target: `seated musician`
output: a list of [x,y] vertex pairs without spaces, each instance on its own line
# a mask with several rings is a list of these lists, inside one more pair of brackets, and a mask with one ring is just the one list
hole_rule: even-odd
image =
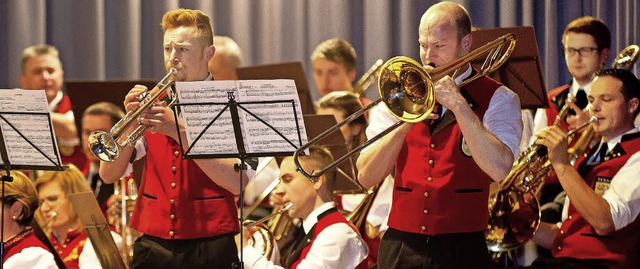
[[28,177],[19,171],[12,171],[11,174],[13,181],[8,181],[4,183],[4,196],[2,200],[2,205],[4,208],[3,222],[4,220],[4,232],[3,237],[4,247],[3,268],[58,268],[54,260],[54,256],[41,240],[39,240],[35,235],[31,225],[38,206],[38,198],[35,187]]
[[[277,192],[282,196],[284,203],[291,203],[294,207],[287,212],[291,217],[304,219],[303,228],[306,235],[293,243],[295,247],[289,256],[284,258],[284,268],[353,268],[365,266],[368,249],[356,228],[350,223],[337,210],[333,201],[333,187],[335,183],[335,171],[329,172],[322,176],[314,183],[299,173],[292,157],[287,157],[282,162],[280,168],[281,192]],[[309,156],[300,156],[299,162],[306,171],[319,170],[332,162],[333,158],[329,151],[323,148],[312,146],[309,150]],[[245,243],[244,252],[244,265],[248,268],[282,268],[261,255],[259,250]],[[246,242],[248,233],[244,233]]]
[[[390,175],[386,177],[378,188],[373,202],[368,210],[365,222],[361,224],[358,228],[369,248],[368,265],[372,266],[376,264],[378,251],[382,236],[388,227],[387,224],[392,197],[393,185],[393,177]],[[344,91],[335,91],[327,94],[318,101],[317,114],[324,115],[322,114],[335,115],[337,122],[341,122],[362,108],[360,101],[357,95],[353,93]],[[364,116],[360,116],[349,124],[343,125],[340,129],[346,141],[348,150],[358,146],[366,141],[365,131],[368,125],[367,121]],[[335,198],[339,201],[339,207],[350,212],[354,211],[362,201],[366,194],[344,194]],[[355,165],[355,156],[353,162]]]
[[19,77],[20,86],[24,89],[29,90],[42,90],[44,89],[51,113],[51,119],[59,148],[63,164],[73,164],[86,175],[88,171],[88,161],[82,151],[78,138],[78,131],[75,122],[74,114],[72,110],[72,105],[69,98],[62,90],[64,82],[64,73],[58,50],[53,46],[46,44],[40,44],[31,46],[23,50],[21,57],[21,73]]
[[[68,169],[64,171],[48,171],[39,176],[35,183],[39,198],[41,202],[39,212],[45,224],[43,227],[58,254],[62,259],[68,269],[77,268],[102,268],[91,242],[88,238],[88,234],[83,228],[79,219],[69,198],[69,195],[82,192],[90,191],[90,188],[81,172],[75,166],[70,165]],[[117,246],[121,246],[121,237],[112,231],[112,235]]]
[[580,157],[572,166],[567,151],[567,134],[561,128],[554,126],[545,128],[537,134],[536,143],[548,147],[549,159],[558,178],[567,195],[567,201],[564,205],[561,223],[541,223],[533,241],[552,250],[553,258],[537,259],[530,268],[640,268],[639,256],[640,222],[638,218],[640,211],[640,150],[640,133],[634,125],[634,119],[639,112],[640,92],[640,81],[629,71],[617,69],[607,69],[599,72],[588,94],[588,100],[592,107],[590,113],[599,120],[593,124],[595,132],[601,136],[601,142],[586,155]]

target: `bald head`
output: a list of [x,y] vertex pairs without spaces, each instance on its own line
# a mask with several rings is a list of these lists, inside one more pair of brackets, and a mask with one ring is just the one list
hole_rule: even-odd
[[466,9],[462,6],[456,3],[450,2],[440,2],[430,7],[423,15],[420,22],[420,28],[427,27],[445,26],[453,28],[457,32],[458,40],[460,40],[471,32],[471,24],[470,17]]
[[213,43],[216,50],[214,56],[208,61],[208,69],[215,80],[238,80],[237,69],[242,66],[244,61],[241,49],[238,45],[232,38],[225,36],[215,36]]

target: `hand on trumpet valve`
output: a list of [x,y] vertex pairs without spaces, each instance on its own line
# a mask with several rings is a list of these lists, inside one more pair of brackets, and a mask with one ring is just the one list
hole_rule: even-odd
[[123,104],[125,108],[125,111],[128,112],[135,108],[139,106],[142,98],[141,99],[143,93],[147,92],[148,88],[146,86],[142,85],[135,85],[127,94],[125,97]]
[[536,135],[537,139],[535,143],[546,147],[547,149],[549,159],[553,165],[553,163],[559,163],[570,164],[570,157],[567,150],[568,148],[568,134],[561,127],[557,126],[549,126],[542,130]]

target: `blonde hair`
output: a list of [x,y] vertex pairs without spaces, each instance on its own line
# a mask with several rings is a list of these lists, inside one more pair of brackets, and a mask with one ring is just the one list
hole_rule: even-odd
[[244,64],[244,60],[241,49],[235,41],[231,38],[227,36],[215,36],[213,39],[213,44],[216,49],[216,54],[220,54],[224,57],[225,64],[234,69],[238,68]]
[[22,226],[26,226],[30,225],[34,217],[34,214],[39,206],[39,202],[36,189],[30,179],[23,173],[19,171],[11,171],[10,174],[14,181],[5,182],[4,189],[4,196],[2,200],[3,205],[11,207],[16,201],[23,205],[21,213],[17,220],[18,224]]
[[54,46],[47,44],[39,44],[37,45],[33,45],[28,47],[23,50],[21,57],[21,70],[22,74],[25,74],[28,61],[32,58],[37,56],[46,55],[50,55],[58,60],[61,70],[62,68],[62,64],[59,58],[59,51]]
[[328,60],[334,62],[342,64],[345,68],[347,72],[355,70],[356,66],[357,55],[355,50],[352,45],[348,42],[342,39],[334,38],[325,41],[321,43],[315,48],[310,57],[312,61],[319,58],[323,58]]
[[181,9],[170,11],[163,16],[161,24],[163,31],[163,33],[170,29],[181,27],[196,27],[198,37],[204,46],[209,46],[213,44],[213,40],[214,32],[208,16],[199,10]]
[[80,170],[74,165],[70,164],[67,170],[61,171],[47,171],[42,174],[35,182],[35,188],[39,191],[42,186],[46,184],[54,182],[58,183],[66,195],[78,193],[83,192],[91,191],[91,188],[88,183],[86,179]]

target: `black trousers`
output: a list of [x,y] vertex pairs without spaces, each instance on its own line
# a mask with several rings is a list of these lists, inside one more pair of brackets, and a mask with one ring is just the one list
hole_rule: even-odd
[[237,249],[234,239],[234,234],[226,234],[214,237],[194,239],[170,240],[144,235],[137,239],[134,244],[134,254],[130,269],[136,269],[187,268],[240,268]]
[[458,233],[454,234],[446,234],[431,236],[403,232],[390,227],[385,233],[381,241],[378,257],[377,268],[384,269],[400,268],[423,269],[467,269],[471,268],[476,269],[491,268],[490,256],[486,244],[483,232]]

